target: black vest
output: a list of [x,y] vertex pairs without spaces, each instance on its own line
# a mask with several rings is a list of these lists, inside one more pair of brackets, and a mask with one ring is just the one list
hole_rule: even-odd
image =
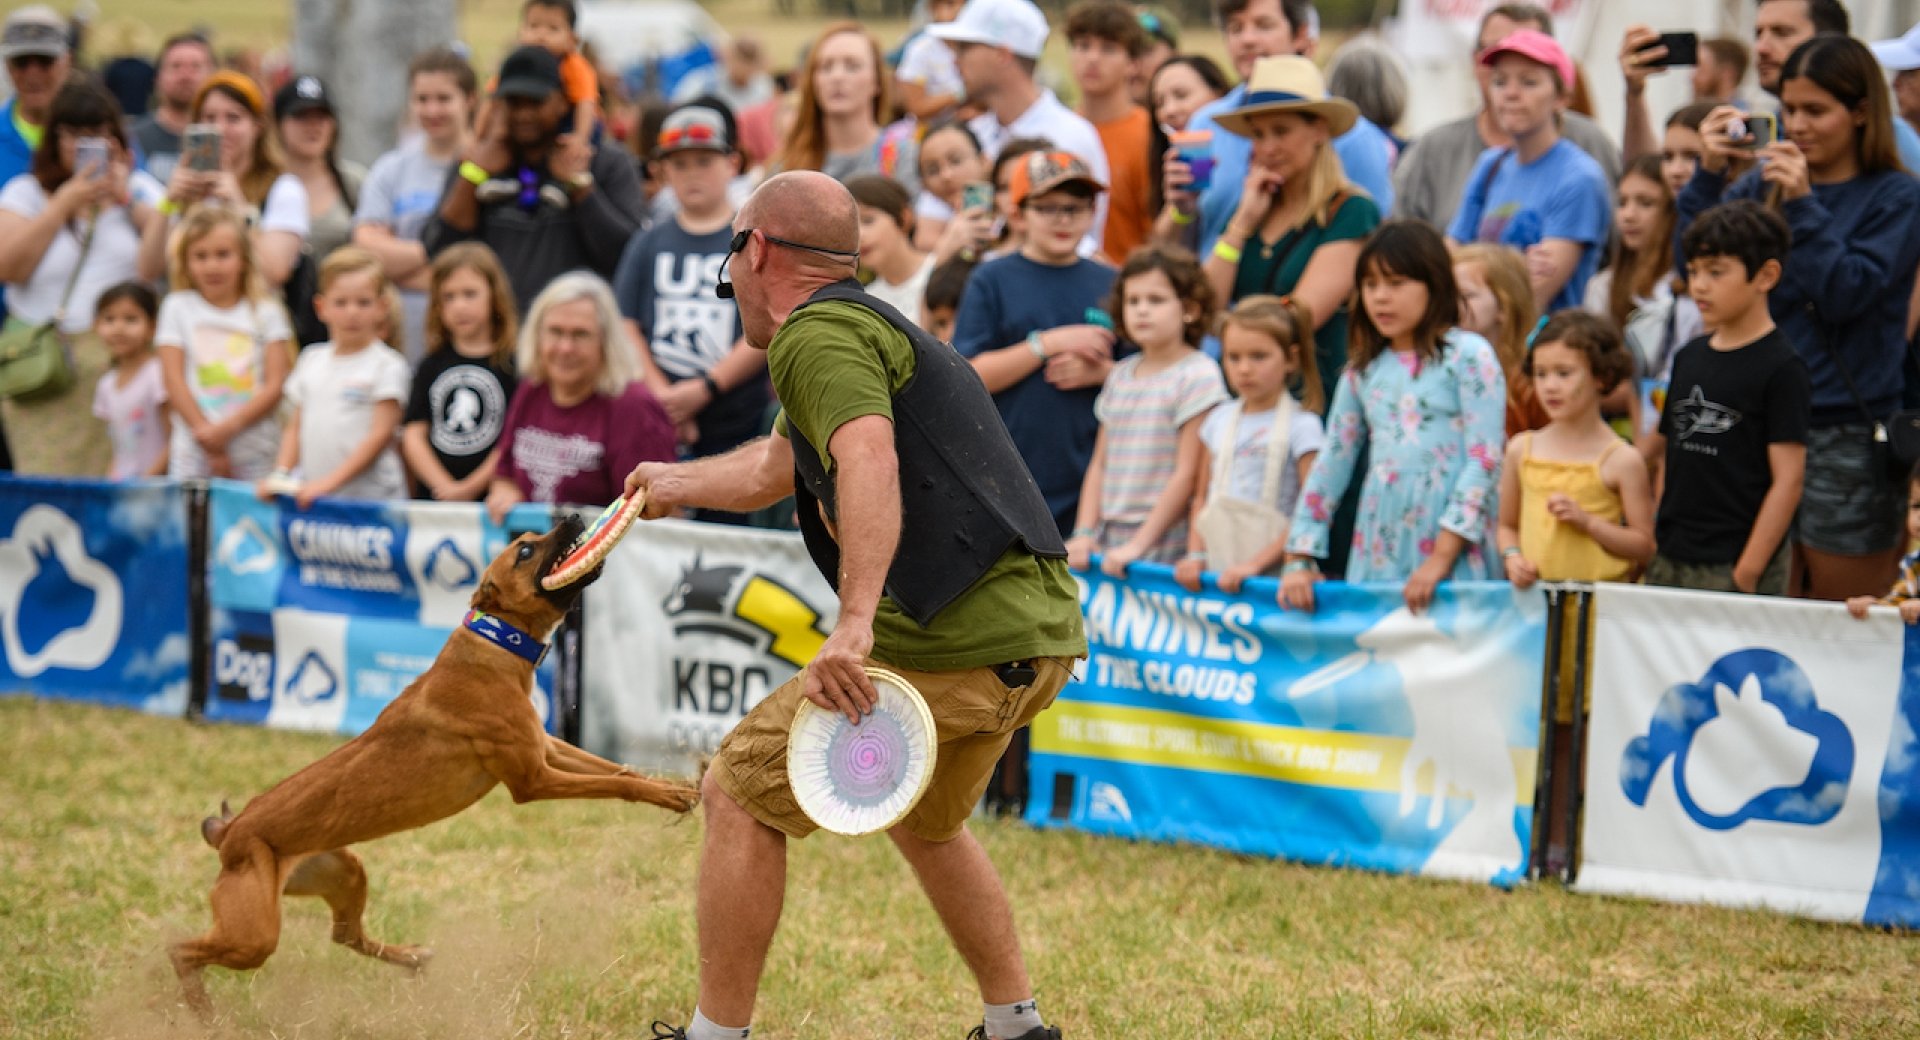
[[[802,307],[831,300],[864,305],[908,338],[915,354],[915,373],[891,401],[902,504],[902,527],[898,548],[885,580],[885,592],[909,618],[924,626],[982,576],[1016,543],[1035,556],[1065,558],[1066,552],[1050,510],[1009,435],[994,403],[969,362],[885,303],[867,294],[857,281],[849,279],[820,288]],[[800,527],[813,560],[837,590],[840,552],[820,512],[838,526],[835,487],[818,450],[789,421],[788,430],[796,465],[795,493]]]

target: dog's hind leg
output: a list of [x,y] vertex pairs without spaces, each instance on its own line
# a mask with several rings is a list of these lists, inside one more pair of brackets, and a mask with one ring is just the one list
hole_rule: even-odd
[[210,896],[214,924],[204,936],[175,943],[168,952],[182,987],[184,1002],[204,1019],[211,1016],[211,1005],[206,993],[202,976],[205,966],[215,965],[234,970],[251,970],[259,967],[276,949],[281,924],[279,904],[280,881],[278,859],[267,845],[246,838],[237,843],[231,834],[222,845],[222,869]]
[[423,967],[433,954],[427,947],[385,944],[368,937],[364,929],[363,917],[368,891],[367,877],[359,856],[343,848],[313,855],[301,862],[289,875],[284,889],[287,895],[320,897],[328,903],[333,917],[332,940],[362,954],[404,967],[416,969]]

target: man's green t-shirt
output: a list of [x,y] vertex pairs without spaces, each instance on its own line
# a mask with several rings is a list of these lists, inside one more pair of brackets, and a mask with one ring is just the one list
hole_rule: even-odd
[[[962,669],[1044,656],[1078,657],[1087,651],[1075,585],[1064,559],[1035,557],[1016,544],[958,598],[922,627],[883,594],[874,622],[875,658],[898,666],[927,671]],[[913,348],[907,338],[874,312],[856,303],[829,301],[808,306],[790,316],[768,346],[768,369],[782,408],[774,433],[785,437],[790,427],[797,429],[832,468],[828,447],[833,433],[846,422],[869,415],[893,417],[892,398],[904,388],[916,369]],[[902,549],[911,544],[917,533],[904,527],[899,538]]]

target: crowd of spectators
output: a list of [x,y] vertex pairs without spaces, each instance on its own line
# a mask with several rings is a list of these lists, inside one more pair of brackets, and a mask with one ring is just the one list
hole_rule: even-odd
[[[408,68],[408,130],[366,170],[337,156],[340,114],[326,82],[296,70],[269,83],[221,64],[205,37],[176,36],[154,56],[150,107],[136,117],[74,60],[65,19],[37,5],[7,15],[0,46],[15,93],[0,117],[0,267],[11,338],[57,323],[72,381],[0,400],[12,468],[27,474],[228,476],[255,481],[263,495],[401,495],[482,502],[497,515],[520,500],[604,505],[637,461],[725,453],[775,427],[765,359],[722,288],[741,201],[770,172],[818,169],[844,182],[859,208],[862,281],[967,358],[997,403],[1079,566],[1166,562],[1191,586],[1279,574],[1282,605],[1310,610],[1323,576],[1400,583],[1415,610],[1448,578],[1614,579],[1835,599],[1878,595],[1908,548],[1906,472],[1886,428],[1920,393],[1911,353],[1920,252],[1920,30],[1868,47],[1835,0],[1757,0],[1755,40],[1701,39],[1687,106],[1650,112],[1646,82],[1671,70],[1658,32],[1634,25],[1621,40],[1625,125],[1605,128],[1584,112],[1585,81],[1542,6],[1505,2],[1483,15],[1473,53],[1478,109],[1406,138],[1407,77],[1392,49],[1364,35],[1325,55],[1308,0],[1215,0],[1228,66],[1183,49],[1169,13],[1119,0],[1078,0],[1054,23],[1029,0],[931,0],[928,20],[894,51],[859,22],[828,25],[784,74],[743,34],[673,99],[634,98],[584,54],[572,0],[525,0],[518,45],[484,78],[456,48],[421,53]],[[1039,63],[1055,31],[1068,43],[1063,76]],[[1740,96],[1750,63],[1763,95]]]

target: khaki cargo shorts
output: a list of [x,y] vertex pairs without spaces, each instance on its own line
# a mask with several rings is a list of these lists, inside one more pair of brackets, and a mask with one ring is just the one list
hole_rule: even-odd
[[[934,772],[925,794],[901,823],[909,832],[926,841],[943,842],[957,837],[985,790],[994,767],[1015,731],[1051,704],[1073,675],[1071,658],[1037,658],[1031,663],[1037,675],[1031,684],[1009,689],[992,667],[940,672],[916,671],[874,661],[906,679],[920,691],[934,719],[938,744]],[[798,806],[787,773],[788,734],[803,697],[804,669],[755,706],[724,740],[709,768],[719,786],[754,818],[794,838],[803,838],[818,827]]]

